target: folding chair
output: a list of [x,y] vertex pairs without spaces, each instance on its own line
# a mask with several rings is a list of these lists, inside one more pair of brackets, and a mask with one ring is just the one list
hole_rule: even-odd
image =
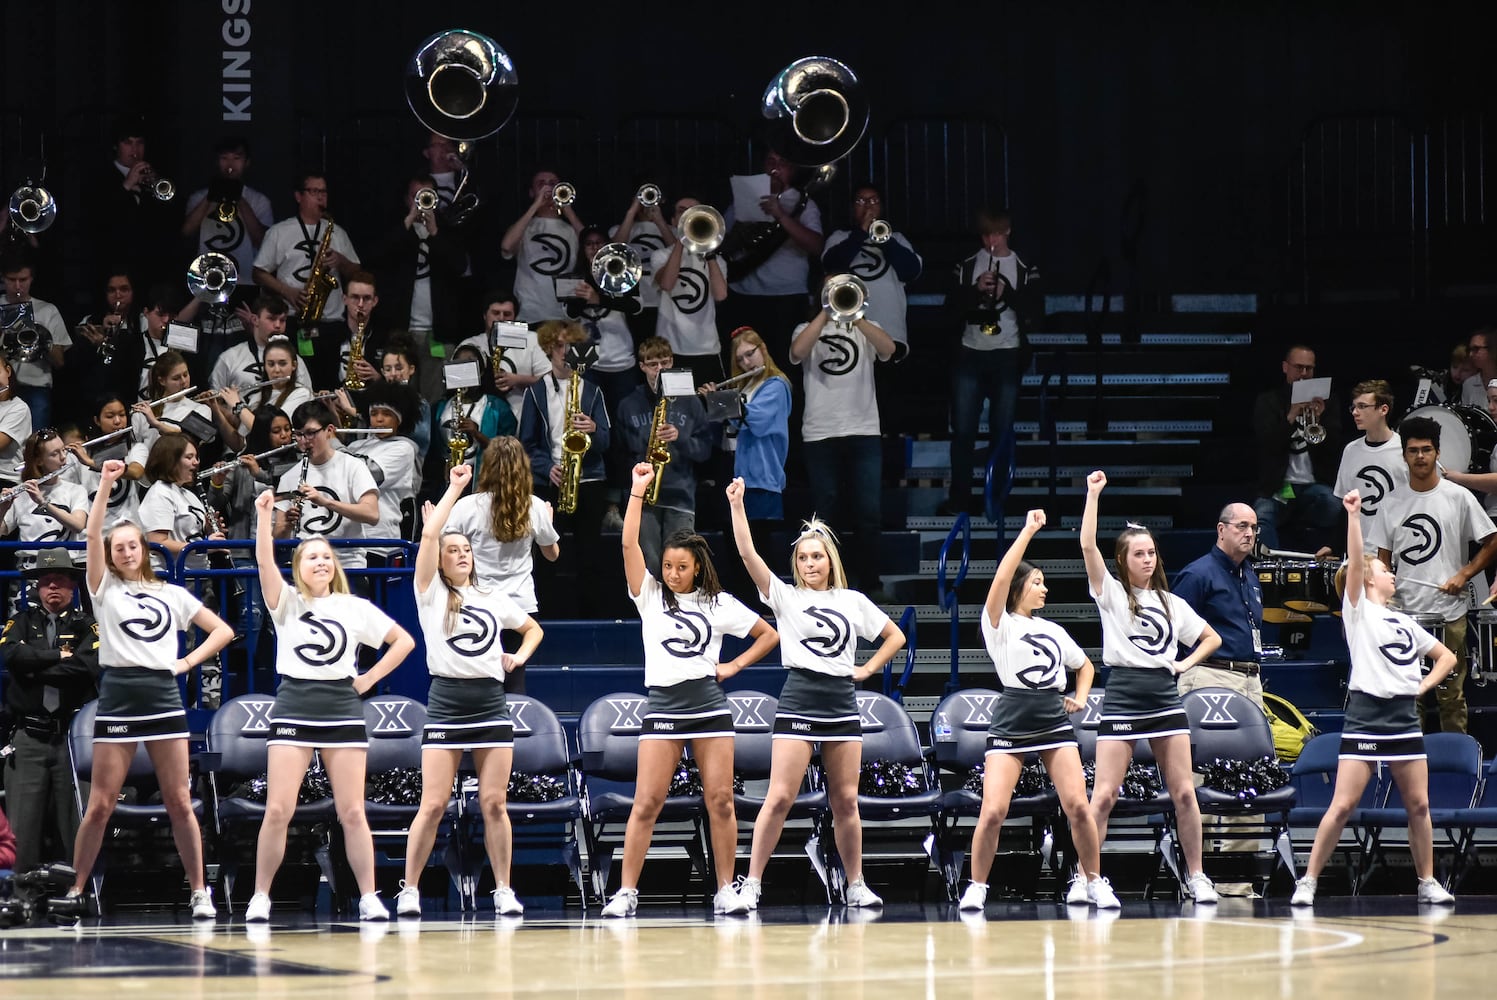
[[1437,829],[1443,829],[1455,848],[1450,877],[1450,891],[1455,891],[1468,873],[1468,867],[1480,867],[1479,854],[1475,848],[1477,830],[1497,828],[1497,757],[1494,757],[1483,778],[1479,795],[1470,808],[1431,808],[1432,825]]
[[[1315,832],[1334,798],[1335,782],[1339,767],[1340,732],[1328,732],[1316,736],[1306,743],[1291,772],[1291,786],[1295,791],[1295,804],[1288,814],[1291,838],[1294,830],[1308,828],[1312,844]],[[1375,769],[1348,821],[1336,851],[1342,854],[1348,871],[1348,880],[1354,893],[1360,883],[1362,813],[1380,803],[1386,795],[1385,776]],[[1349,842],[1343,838],[1348,834],[1352,837]]]
[[[1424,736],[1429,776],[1429,796],[1432,826],[1435,811],[1440,810],[1443,816],[1452,811],[1470,809],[1474,803],[1483,772],[1480,746],[1476,739],[1467,734],[1439,732]],[[1383,832],[1390,827],[1407,827],[1408,815],[1396,783],[1389,777],[1386,800],[1379,806],[1363,810],[1361,816],[1363,831],[1361,841],[1364,864],[1359,889],[1386,859],[1386,847],[1382,839]]]

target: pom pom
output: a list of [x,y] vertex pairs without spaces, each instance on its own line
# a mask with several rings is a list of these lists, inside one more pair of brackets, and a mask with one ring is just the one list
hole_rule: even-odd
[[508,797],[510,801],[535,803],[554,801],[563,797],[566,793],[566,785],[562,779],[553,775],[512,772],[508,788]]
[[892,798],[918,794],[925,790],[919,770],[903,763],[880,760],[875,760],[862,764],[859,785],[859,793],[867,796]]
[[[673,775],[668,791],[668,797],[699,796],[704,793],[698,763],[693,759],[683,757]],[[733,790],[735,794],[744,794],[744,778],[735,770],[733,777]]]
[[[1042,763],[1036,762],[1024,763],[1013,794],[1022,797],[1028,797],[1046,794],[1054,789],[1053,783]],[[984,792],[985,768],[984,763],[979,763],[970,770],[962,788],[980,795]]]
[[387,771],[367,775],[365,796],[368,801],[386,805],[419,805],[421,799],[422,783],[420,768],[396,768]]
[[1204,786],[1216,791],[1232,795],[1241,803],[1251,803],[1258,795],[1275,790],[1288,784],[1291,776],[1275,758],[1265,756],[1254,760],[1242,760],[1217,758],[1202,769]]

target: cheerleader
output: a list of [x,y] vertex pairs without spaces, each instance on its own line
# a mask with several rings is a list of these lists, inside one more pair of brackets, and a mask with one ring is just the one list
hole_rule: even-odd
[[[1087,477],[1087,495],[1081,528],[1081,546],[1091,594],[1102,616],[1104,660],[1111,669],[1105,692],[1097,743],[1094,786],[1090,807],[1099,845],[1105,843],[1108,820],[1132,757],[1134,741],[1147,738],[1175,807],[1177,831],[1188,869],[1186,891],[1198,903],[1216,903],[1219,894],[1202,868],[1202,828],[1193,782],[1189,723],[1178,692],[1176,677],[1212,654],[1221,645],[1220,637],[1187,603],[1170,593],[1154,538],[1147,528],[1130,523],[1117,539],[1114,557],[1122,582],[1110,575],[1097,543],[1098,498],[1106,483],[1105,473],[1096,470]],[[1191,649],[1185,659],[1175,661],[1177,645]]]
[[[705,541],[698,535],[678,531],[664,542],[660,581],[647,571],[639,540],[643,495],[655,472],[647,462],[634,465],[622,536],[623,558],[628,591],[641,616],[649,703],[639,739],[635,797],[626,829],[620,888],[601,911],[605,917],[633,916],[638,904],[638,881],[656,821],[688,739],[700,773],[718,887],[713,903],[714,913],[743,914],[749,907],[733,886],[737,831],[733,800],[733,719],[719,683],[761,659],[779,642],[776,631],[730,594],[723,593]],[[718,662],[723,634],[753,637],[752,646],[731,662]]]
[[[1048,591],[1042,571],[1022,559],[1029,543],[1047,522],[1043,510],[1031,510],[1018,537],[998,565],[982,613],[981,632],[996,669],[1002,694],[992,717],[985,756],[982,804],[971,847],[972,881],[960,900],[960,910],[981,911],[986,903],[989,874],[1013,794],[1027,754],[1038,753],[1059,795],[1079,856],[1080,870],[1072,877],[1066,902],[1115,910],[1120,904],[1107,879],[1100,877],[1098,834],[1088,808],[1085,779],[1074,730],[1068,715],[1085,705],[1094,677],[1093,665],[1063,628],[1034,614],[1045,605]],[[1076,673],[1075,695],[1064,696],[1067,669]]]
[[[516,916],[525,912],[509,883],[512,844],[506,797],[512,767],[514,731],[505,697],[503,674],[523,665],[533,654],[543,636],[541,627],[502,592],[482,586],[478,580],[475,555],[466,537],[447,526],[449,514],[473,475],[469,467],[461,464],[449,472],[449,487],[435,507],[427,510],[414,572],[416,603],[432,676],[422,754],[422,803],[408,835],[405,878],[395,904],[399,916],[420,916],[420,896],[417,883],[431,852],[437,828],[443,820],[463,751],[471,751],[477,771],[486,845],[496,885],[493,895],[495,915]],[[522,641],[513,655],[496,648],[500,627],[518,631]]]
[[[225,536],[221,530],[210,530],[207,506],[193,488],[199,463],[196,443],[186,435],[174,434],[159,438],[152,448],[146,464],[146,474],[153,482],[138,505],[140,522],[151,543],[161,545],[171,557],[176,557],[192,542],[204,539],[222,540]],[[207,551],[195,551],[188,556],[186,566],[191,569],[207,569]],[[165,560],[153,550],[152,561],[157,572],[165,572]]]
[[[284,854],[288,825],[314,750],[318,750],[331,783],[349,863],[359,888],[359,920],[388,920],[388,912],[375,891],[373,840],[364,811],[367,738],[360,698],[399,665],[415,646],[412,637],[372,602],[351,595],[341,564],[326,538],[306,538],[292,554],[293,587],[287,587],[275,562],[272,523],[275,494],[267,489],[257,499],[256,558],[264,603],[277,630],[277,672],[281,677],[270,719],[266,809],[257,847],[255,891],[246,908],[245,921],[267,922],[271,908],[270,889]],[[357,673],[358,646],[387,649],[364,674]]]
[[134,444],[126,459],[131,479],[138,479],[144,473],[146,460],[155,441],[163,435],[180,435],[182,419],[194,414],[211,425],[212,413],[206,405],[184,397],[166,403],[158,414],[155,401],[191,387],[191,376],[187,362],[178,351],[168,350],[160,355],[151,367],[149,381],[149,401],[134,404],[131,422]]
[[[190,904],[193,918],[210,919],[217,915],[205,879],[200,829],[191,807],[187,724],[177,677],[212,660],[231,639],[233,630],[185,589],[159,580],[149,564],[144,533],[134,523],[120,522],[103,535],[108,494],[126,471],[121,460],[106,461],[86,528],[86,579],[100,633],[99,660],[103,669],[96,717],[89,801],[75,842],[74,863],[77,880],[67,896],[80,897],[89,878],[138,743],[145,741],[191,891]],[[207,635],[184,656],[179,656],[178,633],[194,625]]]
[[[1408,841],[1417,879],[1417,899],[1420,904],[1453,904],[1454,897],[1434,877],[1433,838],[1429,807],[1427,760],[1417,713],[1418,700],[1441,683],[1456,665],[1455,654],[1407,615],[1388,606],[1395,592],[1396,576],[1375,554],[1364,552],[1360,493],[1351,489],[1342,500],[1348,514],[1347,559],[1336,576],[1336,588],[1343,600],[1342,612],[1351,660],[1347,709],[1343,727],[1333,801],[1320,822],[1304,876],[1298,880],[1290,903],[1295,906],[1313,906],[1319,875],[1339,841],[1342,830],[1359,801],[1376,765],[1387,761],[1409,818]],[[1434,668],[1421,678],[1421,660],[1431,658]]]
[[[861,830],[858,802],[862,736],[855,694],[856,684],[880,672],[905,644],[905,636],[888,616],[862,593],[848,589],[836,538],[818,518],[808,522],[792,548],[791,566],[795,587],[788,586],[772,572],[754,548],[745,503],[745,480],[737,478],[726,488],[737,549],[762,601],[772,609],[782,637],[782,659],[789,672],[781,694],[775,720],[769,789],[754,826],[750,867],[738,893],[750,910],[758,908],[762,876],[781,834],[785,819],[800,789],[816,744],[820,743],[837,848],[847,874],[846,905],[855,907],[881,906],[883,901],[867,886],[861,871]],[[881,641],[878,651],[860,667],[854,663],[858,638]]]
[[[37,482],[40,478],[62,469],[68,458],[68,453],[57,431],[47,428],[30,435],[24,444],[24,486],[19,494],[0,498],[0,513],[3,517],[4,534],[16,533],[19,541],[41,545],[72,541],[84,532],[87,515],[88,495],[84,488],[59,476],[44,483]],[[21,571],[29,570],[37,564],[35,550],[20,553],[17,562]]]
[[26,402],[15,396],[17,383],[14,369],[4,354],[0,352],[0,486],[18,482],[18,468],[22,462],[22,445],[32,433],[32,424],[30,410]]

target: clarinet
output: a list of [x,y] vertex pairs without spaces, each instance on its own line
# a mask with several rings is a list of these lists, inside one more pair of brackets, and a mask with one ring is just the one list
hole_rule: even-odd
[[293,502],[292,507],[298,531],[300,529],[302,512],[306,498],[300,493],[301,487],[305,485],[308,477],[310,462],[310,450],[303,453],[300,466],[299,481],[297,487],[297,495]]

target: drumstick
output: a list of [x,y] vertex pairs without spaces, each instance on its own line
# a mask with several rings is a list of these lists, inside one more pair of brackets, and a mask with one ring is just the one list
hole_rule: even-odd
[[1434,583],[1409,577],[1402,576],[1397,578],[1397,582],[1404,583],[1408,583],[1436,590],[1444,590],[1441,585]]

